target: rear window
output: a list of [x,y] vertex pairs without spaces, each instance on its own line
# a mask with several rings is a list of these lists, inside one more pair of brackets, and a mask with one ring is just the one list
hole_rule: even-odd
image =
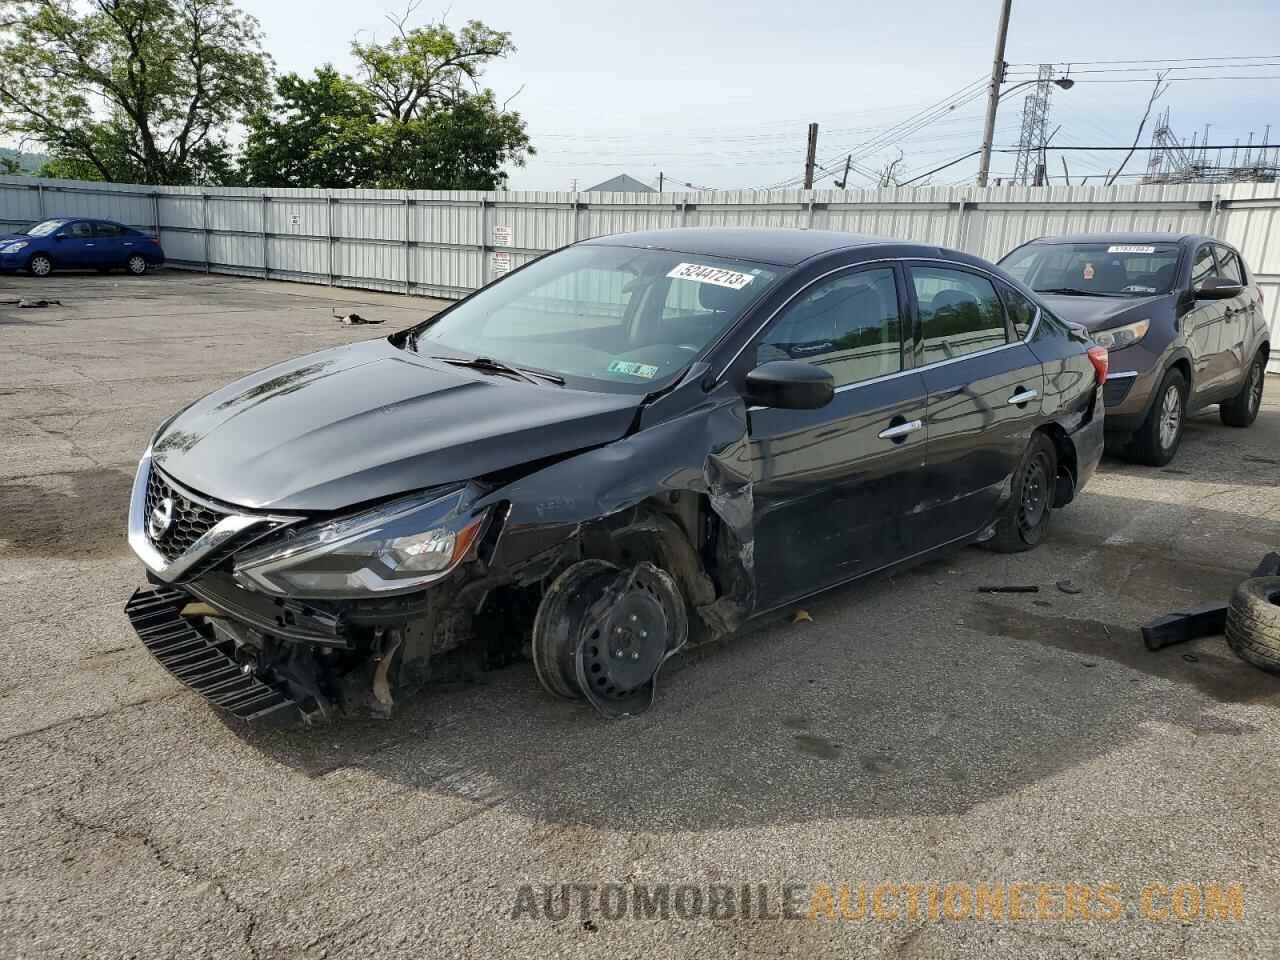
[[1088,243],[1032,243],[1015,250],[1000,261],[1000,267],[1037,292],[1068,295],[1145,296],[1168,293],[1176,283],[1179,248],[1175,243],[1092,242]]

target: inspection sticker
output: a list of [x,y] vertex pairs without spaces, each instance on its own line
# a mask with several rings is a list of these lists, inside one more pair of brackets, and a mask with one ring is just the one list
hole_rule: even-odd
[[744,288],[755,279],[752,275],[725,269],[691,263],[680,263],[667,274],[668,278],[689,280],[695,282],[712,284],[737,290]]
[[1155,247],[1148,245],[1113,245],[1108,248],[1108,254],[1151,254],[1155,253]]
[[653,379],[659,371],[657,366],[628,361],[615,360],[608,363],[608,372],[635,376],[647,379]]

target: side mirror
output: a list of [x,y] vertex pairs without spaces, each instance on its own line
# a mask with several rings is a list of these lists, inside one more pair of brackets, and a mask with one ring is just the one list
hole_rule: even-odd
[[834,395],[834,380],[829,372],[811,363],[793,360],[777,360],[764,363],[749,372],[746,377],[746,398],[749,403],[780,409],[817,409],[829,404]]
[[1195,291],[1197,300],[1225,300],[1241,295],[1245,289],[1243,285],[1219,278],[1209,278],[1199,290]]

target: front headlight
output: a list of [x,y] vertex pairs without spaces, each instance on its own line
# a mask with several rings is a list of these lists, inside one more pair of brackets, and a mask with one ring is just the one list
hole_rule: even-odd
[[1131,345],[1141,340],[1148,331],[1151,321],[1147,318],[1135,323],[1092,333],[1092,337],[1095,342],[1111,351],[1117,350]]
[[12,241],[0,245],[0,252],[9,253],[15,253],[22,250],[30,244],[26,241]]
[[443,577],[464,559],[481,531],[486,514],[472,516],[463,508],[464,489],[442,496],[434,495],[405,498],[347,517],[321,522],[299,529],[288,538],[238,555],[233,577],[243,586],[278,596],[322,598],[354,598],[410,592]]

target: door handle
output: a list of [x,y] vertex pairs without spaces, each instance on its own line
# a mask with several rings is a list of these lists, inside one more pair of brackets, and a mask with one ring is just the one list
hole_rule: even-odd
[[886,439],[898,442],[904,439],[909,434],[922,428],[924,424],[922,420],[917,419],[910,421],[902,422],[891,426],[881,431],[877,436],[881,439]]
[[1038,391],[1030,389],[1015,393],[1007,399],[1007,404],[1012,405],[1022,405],[1039,396]]

